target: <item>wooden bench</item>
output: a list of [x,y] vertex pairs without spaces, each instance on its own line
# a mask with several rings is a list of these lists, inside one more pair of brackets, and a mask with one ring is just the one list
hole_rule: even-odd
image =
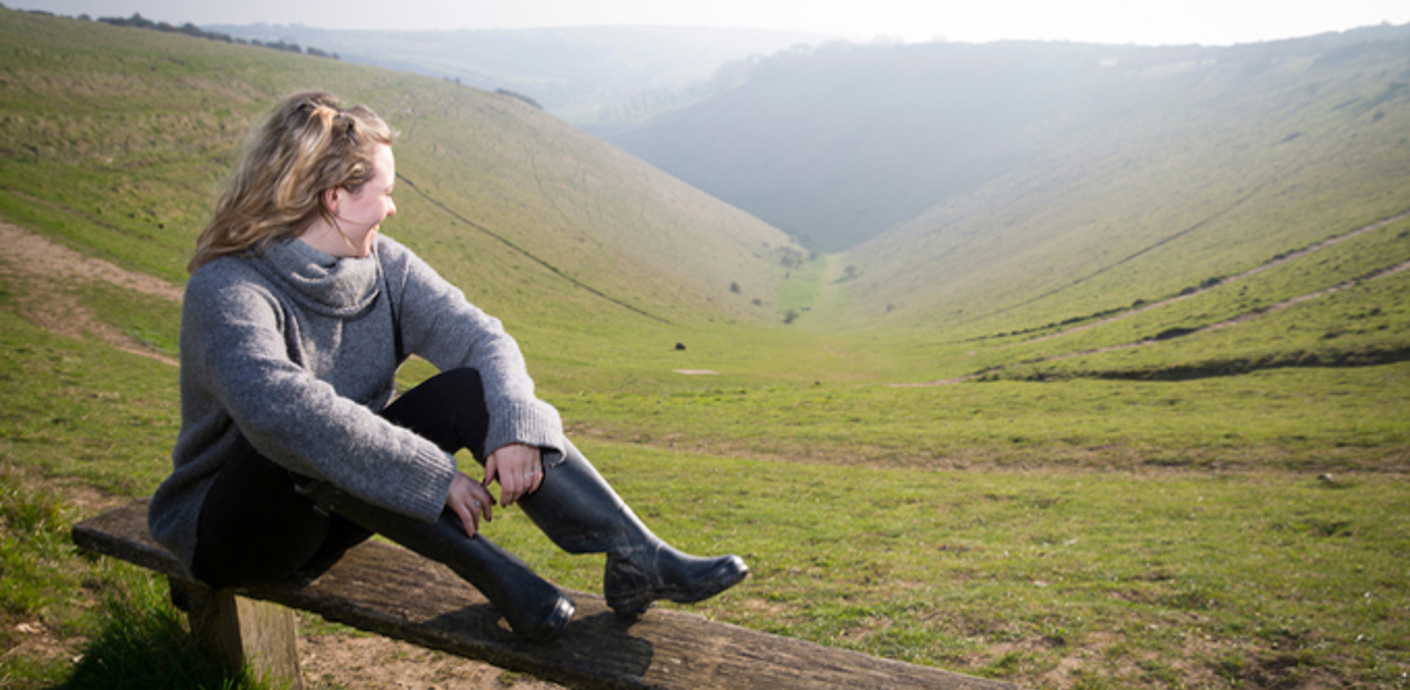
[[256,673],[301,688],[292,609],[300,609],[364,630],[481,661],[575,688],[652,688],[694,690],[711,688],[789,690],[797,688],[921,688],[967,690],[1010,688],[1015,686],[758,632],[679,611],[653,610],[634,623],[617,619],[600,596],[576,591],[569,593],[578,606],[574,620],[560,638],[544,646],[521,642],[482,595],[446,568],[398,547],[376,542],[361,544],[314,581],[217,591],[182,579],[176,560],[148,536],[145,499],[82,522],[73,529],[73,540],[82,549],[115,557],[170,576],[175,600],[185,600],[195,634],[218,649],[235,669],[247,662]]

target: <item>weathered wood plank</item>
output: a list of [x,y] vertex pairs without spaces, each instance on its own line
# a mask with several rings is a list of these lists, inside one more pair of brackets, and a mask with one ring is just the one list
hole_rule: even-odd
[[[237,594],[314,612],[330,620],[579,688],[647,688],[694,690],[717,688],[771,690],[853,688],[986,690],[1015,687],[1008,684],[864,655],[715,622],[687,612],[654,610],[635,622],[618,621],[600,596],[570,591],[577,606],[576,618],[560,638],[545,646],[520,642],[485,598],[446,568],[395,546],[370,542],[357,547],[313,582],[240,589]],[[149,539],[145,524],[145,502],[138,502],[80,524],[74,531],[74,541],[86,549],[128,560],[160,572],[179,575],[173,558]]]

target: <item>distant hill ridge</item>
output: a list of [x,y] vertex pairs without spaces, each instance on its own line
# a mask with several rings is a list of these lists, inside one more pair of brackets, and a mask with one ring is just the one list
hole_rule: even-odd
[[330,30],[298,25],[210,25],[206,29],[246,39],[316,45],[338,53],[345,60],[426,75],[489,91],[506,90],[526,97],[566,120],[582,126],[616,126],[694,102],[724,87],[740,71],[727,69],[723,75],[715,74],[726,63],[756,59],[798,44],[819,43],[831,38],[823,34],[749,29],[670,27],[573,27],[530,29],[419,31]]
[[[904,224],[930,208],[1047,159],[1053,149],[1080,132],[1090,147],[1102,146],[1098,133],[1130,132],[1131,121],[1143,122],[1143,137],[1168,137],[1203,119],[1198,110],[1212,101],[1211,89],[1242,89],[1230,74],[1250,77],[1295,62],[1371,50],[1410,38],[1410,27],[1389,25],[1291,40],[1220,48],[1194,46],[1154,47],[1022,42],[979,44],[943,43],[885,46],[836,43],[782,53],[758,62],[739,85],[683,109],[664,113],[630,131],[604,133],[611,142],[826,251],[843,251]],[[1151,108],[1166,109],[1164,121],[1152,120]]]

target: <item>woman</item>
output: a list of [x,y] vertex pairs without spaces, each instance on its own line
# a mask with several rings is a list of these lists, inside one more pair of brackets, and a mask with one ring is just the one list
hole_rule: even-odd
[[[739,557],[697,558],[682,554],[654,537],[563,435],[557,411],[538,399],[515,341],[409,250],[379,233],[380,223],[395,212],[393,134],[368,107],[344,108],[328,93],[301,93],[281,102],[261,128],[198,241],[184,300],[181,339],[182,427],[173,452],[174,470],[150,501],[149,526],[154,537],[174,553],[193,577],[216,587],[254,585],[314,574],[374,531],[447,565],[482,592],[522,638],[540,642],[555,638],[573,616],[573,602],[479,532],[496,502],[486,487],[498,481],[501,505],[517,504],[556,544],[572,553],[605,552],[604,594],[619,616],[638,617],[658,599],[692,603],[714,595],[742,580],[749,571]],[[443,372],[393,401],[394,372],[411,353],[425,357]],[[485,466],[482,482],[457,470],[454,453],[463,447]]]

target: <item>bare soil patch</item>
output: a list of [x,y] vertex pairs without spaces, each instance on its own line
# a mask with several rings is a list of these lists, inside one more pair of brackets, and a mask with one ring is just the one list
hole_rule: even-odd
[[99,281],[146,294],[179,302],[183,296],[181,288],[156,278],[126,270],[109,262],[86,256],[52,241],[13,225],[0,223],[0,245],[7,249],[0,253],[0,274],[24,286],[17,297],[19,313],[29,321],[51,332],[77,338],[92,338],[120,350],[175,365],[176,361],[153,350],[100,318],[84,306],[71,289],[75,282]]
[[501,690],[508,688],[519,690],[561,690],[562,686],[539,680],[527,675],[506,671],[490,665],[419,647],[408,643],[352,633],[335,633],[300,638],[300,660],[306,687],[321,690],[327,688],[365,688],[379,690]]

